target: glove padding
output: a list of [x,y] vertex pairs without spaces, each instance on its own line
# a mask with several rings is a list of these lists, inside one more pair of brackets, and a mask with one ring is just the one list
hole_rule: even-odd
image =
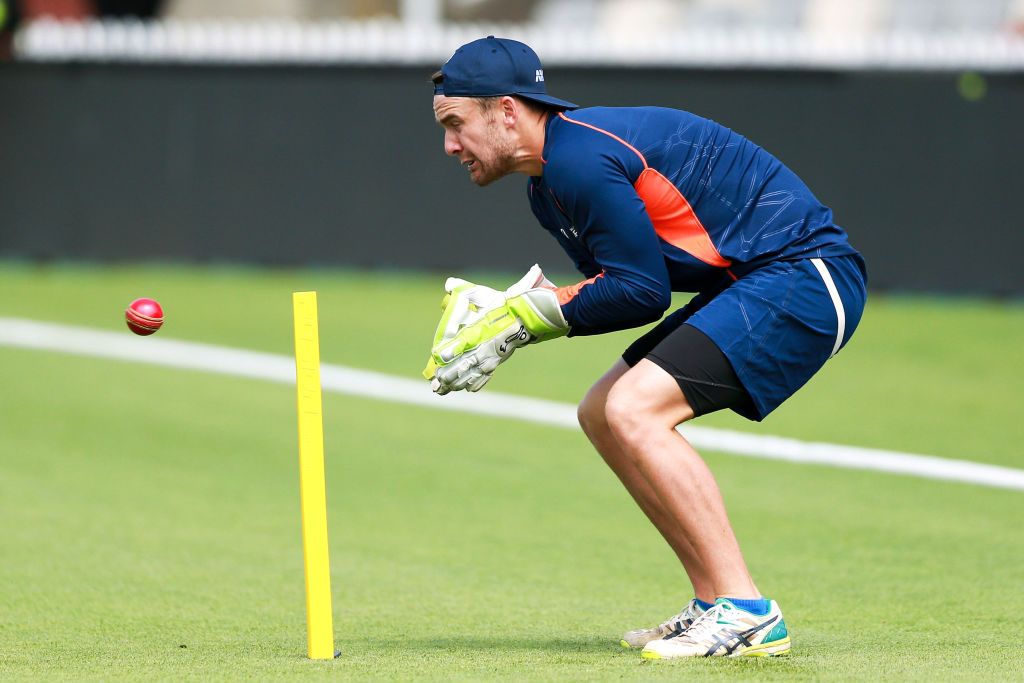
[[524,326],[516,324],[515,329],[509,328],[511,340],[502,341],[503,333],[497,337],[488,340],[471,350],[457,357],[452,363],[438,367],[434,376],[431,380],[431,388],[440,395],[464,389],[474,392],[479,390],[490,381],[497,366],[510,356],[515,349],[522,345],[529,343],[529,335]]
[[444,311],[436,332],[431,356],[423,375],[431,380],[432,390],[441,395],[457,390],[479,391],[489,380],[494,370],[520,346],[561,336],[569,332],[551,283],[544,276],[539,266],[534,265],[523,278],[503,292],[450,277],[445,284],[447,293],[442,303]]

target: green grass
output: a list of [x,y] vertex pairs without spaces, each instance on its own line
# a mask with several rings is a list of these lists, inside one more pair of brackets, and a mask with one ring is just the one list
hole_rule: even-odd
[[[1018,628],[1024,609],[1024,540],[1018,530],[1024,493],[875,473],[796,465],[707,453],[758,584],[782,605],[794,636],[794,656],[774,661],[645,662],[616,644],[621,631],[661,620],[688,599],[686,580],[655,533],[579,433],[331,394],[325,396],[328,493],[336,645],[344,655],[331,663],[307,661],[293,388],[282,385],[163,368],[0,347],[0,520],[0,680],[104,679],[606,680],[694,677],[736,680],[1003,680],[1024,678]],[[1014,303],[875,296],[855,341],[797,396],[759,427],[723,414],[700,422],[763,433],[925,453],[1021,467],[1019,417],[1024,308]],[[437,318],[441,277],[421,274],[157,267],[35,267],[6,263],[0,270],[0,314],[125,331],[120,312],[136,296],[153,296],[163,302],[169,320],[159,335],[291,354],[290,292],[304,288],[319,291],[323,360],[416,377]],[[491,383],[496,390],[574,402],[636,333],[561,341],[521,351]],[[487,275],[496,285],[513,275]]]

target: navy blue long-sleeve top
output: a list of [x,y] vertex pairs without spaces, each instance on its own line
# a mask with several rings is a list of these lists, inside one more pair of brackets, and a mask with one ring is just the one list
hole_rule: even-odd
[[622,108],[597,107],[553,114],[546,123],[543,175],[529,178],[528,189],[532,210],[543,227],[552,233],[587,280],[556,290],[572,335],[594,334],[643,325],[658,320],[669,306],[672,291],[697,292],[710,298],[747,272],[774,261],[855,254],[844,231],[834,224],[832,211],[817,200],[805,184],[771,154],[728,128],[688,112],[658,107]]

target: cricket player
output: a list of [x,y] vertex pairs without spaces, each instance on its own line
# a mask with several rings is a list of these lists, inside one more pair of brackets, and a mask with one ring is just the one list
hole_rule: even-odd
[[790,651],[790,635],[777,602],[763,596],[750,575],[713,476],[703,459],[675,428],[685,421],[725,408],[759,422],[798,389],[847,342],[861,318],[866,298],[866,266],[828,210],[796,175],[768,152],[722,125],[688,112],[664,108],[582,108],[546,94],[543,68],[534,50],[520,42],[491,36],[461,46],[434,77],[434,117],[443,128],[445,152],[461,161],[472,181],[482,187],[512,172],[527,175],[527,196],[538,223],[556,239],[586,279],[556,288],[536,266],[504,292],[451,277],[425,375],[436,393],[480,389],[517,347],[563,336],[589,335],[645,325],[663,318],[674,290],[697,295],[635,341],[590,389],[578,408],[579,423],[591,442],[674,551],[692,583],[693,600],[658,626],[625,632],[621,642],[649,659],[720,656],[776,656]]

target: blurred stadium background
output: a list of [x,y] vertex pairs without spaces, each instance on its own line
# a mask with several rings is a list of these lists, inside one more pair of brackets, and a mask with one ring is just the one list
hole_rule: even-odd
[[[1021,204],[1024,187],[1024,0],[65,0],[0,0],[0,338],[0,566],[0,679],[606,680],[699,677],[711,680],[1022,680],[1024,663],[1016,635],[1024,598],[1024,540],[1019,532],[1024,334]],[[681,582],[668,552],[578,431],[332,392],[324,396],[336,625],[342,658],[325,668],[306,661],[293,388],[260,380],[48,351],[73,334],[56,332],[54,346],[9,342],[24,319],[85,326],[158,359],[162,341],[238,347],[290,357],[292,290],[320,291],[323,360],[425,387],[417,378],[436,319],[442,273],[498,285],[538,260],[558,280],[571,264],[530,215],[518,178],[477,189],[442,151],[442,135],[431,113],[429,76],[459,44],[492,33],[526,40],[541,53],[550,92],[584,105],[666,104],[714,118],[764,145],[806,179],[868,259],[873,296],[854,342],[762,426],[725,413],[703,417],[701,426],[937,457],[923,463],[1012,467],[1000,487],[706,452],[760,584],[785,606],[797,643],[789,662],[698,662],[692,667],[643,667],[616,643],[621,631],[664,616],[665,587]],[[628,331],[531,348],[486,391],[555,401],[566,410],[635,334]],[[163,302],[169,321],[156,338],[134,338],[123,325],[122,308],[139,295]]]
[[[428,75],[461,43],[492,32],[533,43],[548,67],[548,89],[585,106],[652,104],[681,107],[716,119],[761,143],[807,179],[870,261],[872,289],[1018,296],[1024,285],[1015,257],[1024,247],[1017,214],[1024,181],[1024,0],[431,0],[19,0],[0,0],[4,25],[0,69],[0,207],[0,258],[205,261],[449,269],[471,265],[515,270],[537,259],[556,271],[568,262],[533,222],[515,180],[479,192],[441,152],[441,136],[430,116]],[[515,227],[487,232],[493,248],[482,254],[473,246],[482,222]]]

